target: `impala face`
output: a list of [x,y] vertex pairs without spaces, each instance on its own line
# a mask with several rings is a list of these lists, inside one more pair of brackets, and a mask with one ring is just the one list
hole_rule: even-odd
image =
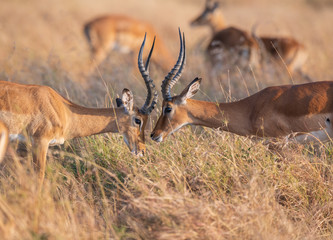
[[132,153],[138,156],[143,156],[146,150],[145,143],[145,137],[144,132],[148,117],[149,116],[141,114],[137,108],[132,115],[131,113],[128,117],[128,119],[130,126],[122,133],[125,142]]
[[189,107],[186,100],[192,97],[198,92],[200,86],[201,78],[196,78],[186,87],[180,95],[174,96],[170,101],[163,100],[162,112],[151,135],[152,140],[157,142],[161,142],[170,134],[174,133],[182,127],[192,123],[193,122],[191,116],[188,111]]
[[142,55],[146,39],[146,33],[139,52],[138,59],[138,66],[142,76],[144,80],[148,91],[146,100],[144,104],[141,108],[133,108],[133,94],[128,89],[124,89],[123,92],[122,99],[116,98],[117,107],[123,107],[124,109],[123,115],[118,119],[119,123],[118,124],[119,132],[123,135],[125,143],[126,143],[132,153],[141,156],[145,153],[145,139],[144,132],[146,124],[147,124],[148,116],[153,110],[156,104],[158,95],[155,90],[155,86],[152,79],[150,78],[148,69],[151,56],[154,48],[155,42],[155,37],[150,51],[145,66],[143,63]]
[[124,88],[122,99],[117,98],[116,100],[118,108],[123,108],[122,114],[117,118],[119,131],[123,136],[125,142],[131,152],[136,155],[140,156],[144,155],[146,149],[145,144],[145,139],[144,132],[146,124],[148,119],[148,115],[141,112],[139,108],[133,106],[133,95],[130,90]]
[[153,140],[157,142],[161,142],[170,134],[176,131],[183,126],[189,124],[188,120],[186,115],[183,115],[183,113],[187,114],[184,110],[185,105],[179,103],[179,99],[175,96],[171,101],[165,102],[163,102],[162,111],[162,113],[157,122],[153,131],[151,134],[152,141]]

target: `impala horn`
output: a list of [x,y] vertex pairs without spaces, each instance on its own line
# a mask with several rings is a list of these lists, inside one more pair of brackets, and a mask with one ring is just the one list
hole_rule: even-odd
[[179,30],[180,46],[180,50],[177,62],[176,63],[173,68],[167,75],[164,79],[161,86],[161,90],[163,98],[165,101],[169,101],[172,99],[171,92],[172,87],[174,86],[181,76],[183,71],[186,64],[185,40],[185,36],[183,32],[183,39],[182,37],[180,29]]
[[[142,55],[145,44],[146,38],[146,32],[144,38],[144,39],[139,51],[138,58],[138,66],[147,88],[148,94],[147,92],[147,97],[144,104],[140,110],[139,110],[142,114],[149,115],[153,110],[157,102],[158,95],[156,89],[155,91],[155,86],[152,79],[150,78],[149,73],[149,64],[152,53],[154,48],[156,36],[155,35],[154,40],[145,65],[145,67],[143,63]],[[154,90],[154,97],[152,94]]]

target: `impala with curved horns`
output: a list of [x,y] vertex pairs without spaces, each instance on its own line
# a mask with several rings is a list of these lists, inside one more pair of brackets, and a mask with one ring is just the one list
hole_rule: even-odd
[[3,122],[0,121],[0,162],[1,162],[5,154],[7,148],[9,137],[8,129]]
[[199,125],[213,128],[217,128],[243,136],[278,137],[288,137],[292,135],[298,142],[306,142],[316,139],[323,141],[330,139],[333,135],[331,128],[331,120],[333,117],[333,82],[317,82],[298,85],[289,85],[269,87],[260,91],[253,95],[238,101],[229,103],[219,103],[195,100],[191,98],[198,92],[201,81],[200,77],[195,79],[178,95],[171,97],[171,89],[178,80],[185,65],[185,43],[180,51],[178,60],[175,66],[165,78],[162,83],[162,94],[163,98],[162,113],[157,122],[151,134],[151,138],[157,142],[161,142],[170,134],[176,131],[186,125]]
[[4,122],[8,127],[9,131],[11,137],[22,137],[22,133],[26,133],[31,140],[33,153],[33,160],[36,166],[39,170],[39,179],[43,182],[46,160],[46,156],[49,145],[59,144],[63,144],[65,140],[97,134],[109,132],[122,134],[127,145],[131,152],[137,155],[143,154],[145,150],[145,139],[144,132],[148,117],[155,107],[157,99],[157,93],[152,79],[150,78],[148,69],[150,58],[153,52],[154,44],[153,44],[145,65],[143,63],[142,54],[146,39],[145,37],[139,52],[138,59],[138,66],[148,91],[147,97],[144,105],[140,108],[133,106],[133,95],[130,90],[124,89],[122,95],[122,99],[116,99],[118,108],[88,108],[73,103],[60,95],[51,88],[46,86],[17,84],[4,81],[0,81],[0,120]]
[[191,22],[191,26],[210,26],[213,37],[207,48],[207,53],[212,64],[216,68],[221,67],[221,59],[228,58],[244,59],[254,66],[258,65],[260,56],[259,49],[269,53],[267,54],[281,63],[281,58],[290,72],[301,69],[307,58],[307,52],[303,44],[290,37],[271,37],[267,36],[261,37],[255,35],[255,26],[252,30],[252,35],[245,31],[234,27],[227,27],[222,13],[219,8],[218,2],[214,2],[211,0],[206,0],[205,8],[201,14]]

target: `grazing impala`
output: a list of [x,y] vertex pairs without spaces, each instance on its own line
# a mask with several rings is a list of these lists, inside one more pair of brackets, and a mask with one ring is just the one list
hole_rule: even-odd
[[[277,137],[287,137],[293,135],[298,142],[305,142],[314,138],[323,141],[333,136],[330,123],[333,116],[333,82],[317,82],[298,85],[289,85],[269,87],[253,95],[236,102],[226,103],[219,103],[202,101],[191,99],[198,90],[201,82],[200,78],[195,79],[177,96],[171,96],[171,89],[179,78],[183,69],[185,62],[185,45],[180,50],[179,58],[175,66],[165,78],[162,83],[162,94],[163,98],[162,113],[157,122],[151,135],[152,139],[158,142],[162,141],[170,134],[176,131],[186,125],[200,125],[212,128],[217,128],[243,136]],[[307,133],[313,137],[306,137]]]
[[1,162],[5,154],[7,148],[9,136],[8,132],[8,128],[4,125],[4,123],[0,121],[0,162]]
[[[85,24],[84,29],[85,35],[91,50],[91,57],[97,65],[103,61],[111,50],[117,50],[125,54],[133,53],[140,47],[142,36],[146,31],[154,35],[158,35],[153,27],[148,23],[141,21],[122,15],[110,15],[97,18]],[[167,69],[172,65],[171,57],[163,42],[160,40],[156,42],[155,52],[159,56],[157,64],[162,68]],[[152,37],[148,37],[146,42],[152,43],[153,39]]]
[[207,49],[208,56],[211,61],[213,66],[217,68],[221,66],[224,57],[230,57],[225,53],[228,52],[238,59],[245,59],[253,65],[258,65],[258,58],[259,46],[263,46],[265,51],[280,62],[282,58],[288,69],[292,72],[301,68],[307,57],[307,55],[305,47],[293,38],[263,37],[254,37],[254,30],[252,36],[244,31],[234,27],[227,27],[224,20],[222,13],[218,7],[218,3],[207,0],[204,11],[195,19],[191,23],[192,26],[202,26],[207,25],[211,28],[213,37]]
[[138,60],[139,69],[147,87],[148,91],[147,97],[144,104],[141,108],[133,107],[133,96],[130,90],[126,89],[123,90],[122,99],[117,99],[117,108],[89,108],[78,105],[68,100],[49,87],[36,85],[26,85],[0,81],[0,119],[8,126],[11,137],[22,137],[23,132],[31,139],[33,154],[33,159],[35,164],[39,170],[39,177],[42,183],[44,175],[48,145],[63,144],[65,140],[97,134],[109,132],[122,134],[127,145],[132,153],[140,155],[145,151],[145,143],[144,132],[148,117],[156,105],[157,95],[153,82],[149,75],[148,68],[154,45],[152,47],[145,65],[143,65],[142,54],[145,42],[145,38],[140,49]]

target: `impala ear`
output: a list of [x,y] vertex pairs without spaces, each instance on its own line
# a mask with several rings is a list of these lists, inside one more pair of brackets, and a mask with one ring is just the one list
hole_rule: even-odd
[[179,96],[180,96],[182,102],[184,102],[188,99],[191,98],[198,92],[202,78],[195,78],[182,92]]
[[132,111],[133,109],[133,95],[131,91],[125,88],[124,90],[123,88],[122,95],[122,103],[123,105],[128,111]]

